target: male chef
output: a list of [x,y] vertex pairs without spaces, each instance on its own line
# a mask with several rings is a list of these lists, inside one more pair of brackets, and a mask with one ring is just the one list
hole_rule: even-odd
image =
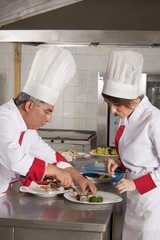
[[0,197],[4,196],[6,192],[10,189],[13,183],[19,180],[19,175],[26,175],[25,186],[30,186],[32,181],[40,181],[46,176],[51,176],[57,179],[60,185],[64,187],[75,186],[73,182],[75,180],[83,192],[88,188],[94,195],[96,192],[96,188],[92,182],[82,176],[76,169],[71,166],[63,156],[56,152],[47,144],[41,139],[37,133],[36,129],[43,127],[46,123],[51,121],[51,115],[54,110],[54,106],[60,94],[64,88],[73,77],[76,70],[73,58],[70,52],[62,48],[45,46],[37,51],[31,69],[28,79],[24,87],[23,92],[20,92],[18,96],[0,107],[0,190]]

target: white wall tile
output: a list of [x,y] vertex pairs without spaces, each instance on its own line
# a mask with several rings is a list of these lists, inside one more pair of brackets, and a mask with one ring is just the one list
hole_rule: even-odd
[[8,70],[6,69],[0,69],[0,85],[8,84]]
[[100,65],[99,56],[97,55],[89,55],[88,58],[88,69],[89,71],[94,70],[95,71],[99,71],[100,67]]
[[76,78],[77,82],[76,80],[76,85],[79,86],[87,86],[87,71],[77,71]]
[[98,88],[96,87],[87,87],[87,103],[97,103],[98,101]]
[[74,118],[75,116],[75,112],[74,107],[75,103],[65,103],[64,101],[64,118]]
[[75,122],[74,124],[75,120],[73,118],[71,119],[65,118],[64,123],[64,129],[74,129],[74,128]]
[[96,119],[97,117],[97,104],[93,103],[87,103],[87,118],[90,119],[91,118]]
[[75,118],[86,118],[86,114],[87,110],[86,107],[86,103],[75,103]]
[[64,129],[64,119],[62,118],[54,118],[54,117],[53,115],[52,124],[52,128],[55,129]]
[[64,116],[64,107],[62,102],[57,102],[54,108],[54,110],[52,114],[53,117],[56,118],[63,118]]
[[0,54],[0,69],[7,69],[8,67],[8,54]]
[[89,86],[94,87],[98,87],[98,71],[88,71],[87,78],[87,84],[88,88]]
[[87,95],[87,91],[86,87],[76,87],[76,102],[86,102],[87,97],[86,93]]
[[88,56],[86,55],[76,55],[75,57],[76,69],[79,70],[87,70],[88,68]]
[[86,130],[86,119],[75,119],[75,129],[78,130]]
[[87,120],[87,125],[86,126],[87,130],[92,130],[97,131],[97,120],[95,119],[87,119],[86,122]]
[[63,93],[64,101],[65,102],[75,102],[75,87],[66,87]]

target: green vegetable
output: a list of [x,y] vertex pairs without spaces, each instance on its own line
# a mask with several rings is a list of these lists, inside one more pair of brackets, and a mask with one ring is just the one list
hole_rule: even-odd
[[99,203],[103,202],[103,197],[99,196],[100,197],[93,196],[89,198],[89,202],[95,203]]
[[89,202],[97,202],[97,197],[95,196],[91,196],[93,197],[89,198]]
[[97,202],[101,203],[102,201],[103,203],[103,197],[99,197],[101,196],[97,197]]

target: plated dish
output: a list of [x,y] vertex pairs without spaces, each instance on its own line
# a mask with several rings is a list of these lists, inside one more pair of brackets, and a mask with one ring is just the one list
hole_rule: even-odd
[[84,173],[83,176],[84,176],[90,180],[94,183],[106,183],[110,182],[116,177],[115,175],[100,173]]
[[102,147],[98,147],[95,149],[91,149],[90,154],[96,156],[106,156],[104,157],[109,156],[110,157],[117,156],[117,152],[115,148],[108,147],[106,148]]
[[102,155],[94,154],[91,152],[90,151],[90,155],[101,157],[107,157],[112,158],[113,157],[117,157],[119,155]]
[[66,158],[68,162],[75,160],[73,159],[78,159],[90,157],[90,154],[89,154],[82,152],[77,152],[73,150],[65,150],[64,152],[60,152],[60,154]]
[[80,201],[76,199],[76,196],[74,192],[68,192],[64,194],[64,197],[68,200],[72,202],[78,203],[81,204],[98,205],[113,203],[119,202],[122,201],[122,198],[119,196],[115,194],[109,192],[97,191],[96,196],[100,196],[103,197],[103,202],[86,202]]
[[29,187],[23,186],[20,187],[20,191],[24,193],[28,193],[36,195],[40,197],[54,197],[60,194],[66,193],[70,191],[71,190],[65,190],[63,187],[59,186],[57,188],[57,184],[56,183],[54,187],[54,184],[50,185],[40,185],[34,182],[33,181]]

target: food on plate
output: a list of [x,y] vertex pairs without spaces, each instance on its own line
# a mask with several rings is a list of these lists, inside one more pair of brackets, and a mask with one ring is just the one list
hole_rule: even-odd
[[111,178],[116,177],[112,174],[102,174],[101,176],[100,174],[98,178],[101,179],[107,178]]
[[94,196],[90,193],[86,193],[88,194],[77,194],[76,196],[76,200],[84,202],[98,203],[102,203],[103,201],[103,197],[99,196],[98,197]]
[[108,148],[97,147],[96,149],[92,149],[91,152],[92,154],[97,155],[117,155],[117,152],[115,148],[106,147]]
[[79,153],[73,150],[68,150],[66,149],[65,151],[60,154],[65,157],[66,156],[79,157],[80,156]]
[[90,199],[89,197],[89,202],[100,203],[104,202],[103,201],[103,197],[99,196],[98,197],[94,196],[93,195]]
[[36,191],[43,192],[50,192],[57,191],[59,190],[52,185],[42,185],[44,186],[40,186],[36,188]]

